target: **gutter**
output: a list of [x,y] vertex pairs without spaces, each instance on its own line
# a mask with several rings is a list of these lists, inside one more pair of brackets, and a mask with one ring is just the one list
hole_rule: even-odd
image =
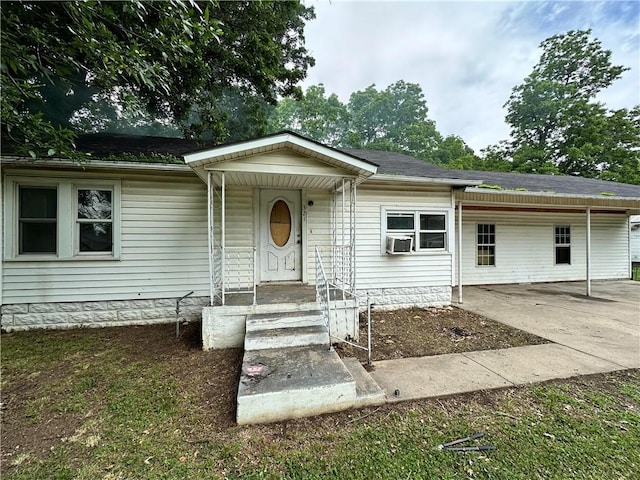
[[115,161],[110,161],[95,159],[80,163],[64,159],[36,160],[32,160],[21,157],[2,157],[2,165],[5,167],[32,167],[43,168],[60,167],[78,169],[84,170],[88,168],[105,170],[109,169],[130,170],[155,171],[194,172],[189,166],[181,164],[147,163],[143,163]]

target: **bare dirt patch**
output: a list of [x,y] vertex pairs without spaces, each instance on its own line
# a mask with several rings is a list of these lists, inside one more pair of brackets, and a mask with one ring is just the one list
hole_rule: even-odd
[[[505,348],[548,343],[546,339],[508,326],[471,312],[453,307],[442,308],[416,308],[391,311],[372,311],[372,343],[373,361],[382,360],[425,356]],[[347,345],[337,345],[336,349],[341,356],[354,356],[366,362],[366,351]],[[360,321],[360,343],[366,344],[367,333],[366,316],[362,313]]]

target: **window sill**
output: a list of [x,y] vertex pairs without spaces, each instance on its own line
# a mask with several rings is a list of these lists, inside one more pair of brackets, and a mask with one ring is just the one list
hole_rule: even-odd
[[392,254],[385,251],[381,256],[390,257],[395,257],[418,256],[429,256],[448,255],[452,255],[448,250],[426,251],[422,250],[424,251],[400,253],[394,253]]

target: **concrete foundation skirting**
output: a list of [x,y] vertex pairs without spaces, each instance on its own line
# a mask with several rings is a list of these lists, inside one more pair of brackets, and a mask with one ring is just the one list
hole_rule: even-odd
[[451,295],[452,290],[450,286],[434,286],[430,287],[409,287],[366,289],[358,290],[358,297],[362,306],[366,306],[367,295],[371,303],[379,310],[390,310],[403,308],[420,307],[439,307],[451,305]]
[[[175,321],[176,298],[163,298],[161,299],[129,300],[95,301],[89,302],[51,302],[3,305],[1,309],[1,320],[2,328],[7,331],[15,331],[35,329],[57,329],[87,327],[102,327],[164,323]],[[180,302],[180,318],[189,321],[199,321],[202,313],[202,306],[208,303],[208,297],[188,297]]]

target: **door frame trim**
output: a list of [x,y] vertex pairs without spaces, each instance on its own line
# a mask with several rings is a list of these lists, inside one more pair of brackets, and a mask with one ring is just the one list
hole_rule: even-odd
[[[265,190],[292,192],[298,192],[300,195],[300,207],[297,213],[299,217],[301,241],[300,247],[301,249],[300,256],[301,280],[283,281],[286,283],[308,283],[307,254],[307,208],[306,189],[284,188],[260,187],[254,187],[253,193],[254,211],[254,238],[257,245],[256,252],[256,264],[254,267],[256,270],[256,281],[259,286],[266,282],[262,277],[263,246],[262,243],[262,228],[267,226],[262,224],[263,220],[261,216],[262,212],[261,196],[261,192]],[[270,281],[267,283],[278,283],[278,281]]]

